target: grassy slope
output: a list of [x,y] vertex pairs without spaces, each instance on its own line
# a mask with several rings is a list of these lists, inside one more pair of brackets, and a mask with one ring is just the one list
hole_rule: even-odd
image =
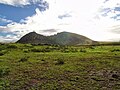
[[111,90],[109,89],[115,90],[119,90],[120,88],[120,46],[85,46],[73,47],[61,46],[34,46],[27,44],[8,44],[4,45],[0,45],[0,90]]

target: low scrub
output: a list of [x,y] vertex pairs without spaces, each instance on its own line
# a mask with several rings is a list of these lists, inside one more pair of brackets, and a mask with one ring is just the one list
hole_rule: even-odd
[[29,53],[29,49],[23,49],[24,54],[25,53]]
[[24,47],[28,48],[32,48],[35,47],[31,44],[25,44]]
[[7,51],[6,50],[2,50],[1,52],[0,50],[0,56],[1,56],[7,53]]
[[20,59],[19,62],[24,62],[28,61],[28,58],[30,57],[24,57]]
[[33,52],[42,52],[42,50],[40,49],[34,48],[29,51]]
[[14,49],[18,48],[17,47],[16,45],[8,45],[7,48]]
[[30,50],[33,52],[48,52],[53,51],[49,48],[42,48],[40,49],[38,48],[34,48]]
[[72,52],[73,53],[78,52],[78,50],[74,48],[63,48],[62,47],[61,52],[68,53]]
[[86,53],[87,51],[84,49],[80,49],[80,52]]
[[120,50],[120,49],[115,49],[111,50],[111,52],[119,52]]
[[5,50],[7,47],[7,45],[3,44],[4,45],[0,45],[0,51]]
[[0,77],[2,77],[9,74],[10,70],[8,67],[0,67]]
[[4,55],[4,53],[2,52],[0,52],[0,56]]
[[63,65],[64,63],[65,62],[61,59],[58,59],[55,64],[56,65]]

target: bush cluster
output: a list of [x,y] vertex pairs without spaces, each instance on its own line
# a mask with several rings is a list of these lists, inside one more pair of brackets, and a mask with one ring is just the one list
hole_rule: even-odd
[[57,65],[63,65],[64,63],[65,62],[61,59],[58,59],[56,63],[54,64]]
[[19,62],[24,62],[28,61],[28,58],[30,57],[24,57],[20,59]]
[[48,48],[44,48],[38,49],[40,48],[34,48],[29,51],[36,52],[49,52],[53,50],[51,49],[47,47]]
[[85,49],[81,49],[80,52],[86,53],[87,51]]
[[5,50],[1,50],[3,51],[0,51],[0,56],[4,55],[9,51]]
[[111,52],[119,52],[120,50],[120,49],[115,49],[111,50]]
[[9,74],[10,70],[8,67],[1,67],[0,70],[0,77],[2,77]]
[[14,49],[18,48],[17,47],[16,45],[8,45],[7,48]]

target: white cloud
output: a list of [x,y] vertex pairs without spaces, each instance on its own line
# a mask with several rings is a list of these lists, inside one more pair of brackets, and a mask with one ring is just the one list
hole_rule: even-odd
[[21,6],[33,4],[40,3],[40,5],[44,4],[45,0],[0,0],[0,3],[5,4],[11,5],[14,6]]
[[25,5],[30,4],[29,0],[0,0],[0,3],[11,5],[15,6],[19,5],[22,6],[20,5]]
[[12,42],[16,42],[17,39],[18,41],[18,37],[16,36],[7,35],[6,37],[2,36],[0,36],[0,42],[3,42],[7,43]]
[[[49,10],[48,10],[44,12],[40,12],[40,11],[37,7],[36,12],[36,14],[30,17],[28,17],[24,20],[23,21],[22,19],[20,23],[14,23],[6,25],[8,26],[0,27],[0,28],[4,28],[7,31],[14,32],[18,35],[15,40],[29,32],[34,31],[35,31],[41,34],[48,35],[56,33],[55,31],[60,32],[61,31],[67,31],[76,33],[87,36],[88,37],[94,40],[104,41],[106,40],[110,40],[113,38],[120,38],[120,35],[115,33],[113,33],[114,27],[112,26],[120,25],[119,21],[117,21],[113,19],[110,18],[115,15],[116,15],[112,10],[116,5],[117,4],[118,6],[118,0],[110,0],[105,3],[103,2],[106,0],[46,0],[50,5]],[[107,13],[108,16],[102,16],[103,12],[100,12],[105,8],[110,8],[111,12]],[[61,19],[59,19],[58,16],[63,15],[67,14],[66,13],[72,17]],[[47,29],[54,29],[56,30],[53,32],[48,32],[49,30]],[[118,14],[120,13],[119,11],[118,11],[115,12]],[[46,30],[47,30],[47,32],[43,31]],[[15,32],[18,31],[20,32]],[[11,1],[13,0],[9,0]],[[112,5],[109,5],[110,4]]]
[[105,8],[109,8],[107,7],[112,8],[113,8],[117,6],[120,6],[120,0],[116,0],[112,1],[114,0],[110,0],[106,2],[103,6]]
[[12,20],[8,20],[4,18],[0,18],[0,22],[3,22],[8,23],[12,22]]
[[[112,1],[114,0],[110,0],[108,1],[102,5],[100,9],[99,9],[101,14],[106,14],[106,16],[110,18],[115,16],[119,14],[120,14],[120,0],[116,0]],[[119,9],[116,9],[117,8]]]

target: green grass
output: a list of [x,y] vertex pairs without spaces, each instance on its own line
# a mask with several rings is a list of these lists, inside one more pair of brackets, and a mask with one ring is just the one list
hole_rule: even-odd
[[45,46],[26,44],[16,44],[12,43],[14,44],[1,44],[0,47],[0,90],[112,90],[119,90],[120,88],[120,46],[115,46],[111,45],[107,46],[53,46],[55,45],[51,46],[43,45]]

